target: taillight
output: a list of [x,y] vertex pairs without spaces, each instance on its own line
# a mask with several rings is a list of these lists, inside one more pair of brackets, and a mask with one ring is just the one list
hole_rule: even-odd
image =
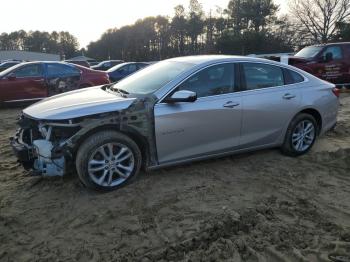
[[335,87],[332,89],[333,94],[337,97],[339,98],[340,94],[340,89],[339,89]]

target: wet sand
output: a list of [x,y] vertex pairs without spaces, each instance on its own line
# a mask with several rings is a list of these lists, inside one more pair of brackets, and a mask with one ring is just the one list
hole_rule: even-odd
[[350,94],[342,96],[338,127],[321,138],[309,154],[299,158],[291,158],[281,155],[278,149],[267,150],[160,170],[140,175],[134,183],[117,191],[106,194],[95,193],[84,188],[75,175],[52,179],[32,177],[17,164],[9,145],[8,138],[15,132],[15,119],[21,109],[0,109],[0,261],[291,261],[350,261]]

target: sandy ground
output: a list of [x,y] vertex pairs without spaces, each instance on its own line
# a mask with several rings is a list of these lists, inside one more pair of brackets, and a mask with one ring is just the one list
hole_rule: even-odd
[[214,160],[142,174],[134,183],[118,191],[106,194],[100,194],[89,191],[81,186],[76,176],[51,179],[31,177],[17,164],[9,146],[8,138],[15,131],[15,118],[20,109],[0,110],[0,261],[235,261],[350,261],[350,95],[342,96],[338,127],[318,141],[311,153],[299,158],[289,158],[280,154],[279,150],[268,150]]

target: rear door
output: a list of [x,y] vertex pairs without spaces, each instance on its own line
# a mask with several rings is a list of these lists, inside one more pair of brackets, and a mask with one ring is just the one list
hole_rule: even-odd
[[79,88],[81,77],[81,71],[72,65],[59,63],[46,63],[47,80],[48,90],[48,95],[50,96],[61,93],[74,90]]
[[39,100],[47,96],[47,91],[46,84],[44,76],[44,68],[42,63],[34,63],[32,64],[27,64],[20,67],[11,72],[11,73],[2,80],[1,92],[6,94],[5,95],[2,101],[10,103],[13,102],[32,101]]
[[305,80],[301,75],[296,72],[273,65],[261,63],[241,63],[241,72],[243,80],[243,88],[246,90],[241,92],[242,98],[243,113],[242,118],[241,148],[253,148],[261,146],[272,145],[277,143],[283,138],[285,127],[296,113],[298,109],[301,99],[299,84]]
[[154,110],[155,118],[155,128],[158,158],[160,164],[176,161],[199,157],[210,154],[233,150],[238,148],[240,143],[241,117],[242,111],[241,102],[241,98],[234,88],[237,82],[234,72],[234,64],[228,63],[211,66],[202,70],[185,81],[173,91],[182,90],[189,90],[197,93],[198,99],[194,102],[169,104],[165,103],[157,103]]

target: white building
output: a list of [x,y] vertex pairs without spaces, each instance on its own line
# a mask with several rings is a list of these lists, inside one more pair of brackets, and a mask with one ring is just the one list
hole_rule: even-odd
[[42,53],[38,52],[20,51],[21,50],[1,51],[0,49],[0,61],[11,60],[33,61],[58,61],[60,60],[60,56],[55,54]]

